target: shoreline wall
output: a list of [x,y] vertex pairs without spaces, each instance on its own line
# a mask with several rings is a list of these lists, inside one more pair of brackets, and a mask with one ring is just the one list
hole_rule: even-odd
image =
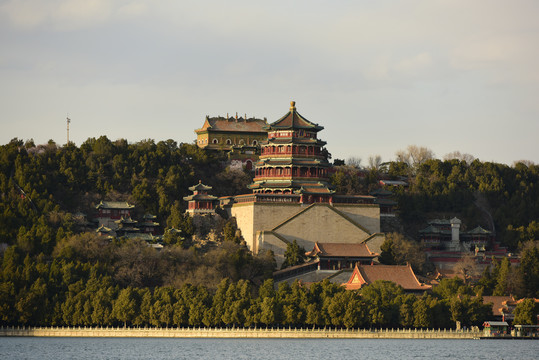
[[322,338],[349,339],[477,339],[483,335],[482,331],[473,330],[417,329],[353,329],[349,330],[343,329],[307,329],[285,328],[276,329],[268,328],[134,328],[112,327],[0,327],[0,337],[90,337],[169,338],[265,338],[318,339]]

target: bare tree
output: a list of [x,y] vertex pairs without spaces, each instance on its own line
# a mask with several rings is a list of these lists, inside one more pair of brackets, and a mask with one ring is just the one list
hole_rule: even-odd
[[368,160],[369,164],[368,168],[370,169],[368,170],[379,170],[381,166],[382,162],[382,159],[380,155],[373,155],[375,156],[370,156]]
[[411,162],[412,167],[416,168],[420,165],[426,161],[434,158],[434,153],[429,149],[425,147],[419,147],[415,145],[411,145],[409,146],[408,146],[407,150],[410,156]]
[[406,163],[409,167],[414,173],[420,165],[426,161],[434,158],[434,154],[433,151],[425,147],[421,147],[414,145],[409,145],[406,150],[400,150],[396,152],[397,161]]
[[354,167],[358,169],[361,169],[361,164],[362,160],[360,157],[356,157],[352,156],[353,157],[349,157],[346,161],[346,164],[350,166]]
[[410,165],[410,157],[408,153],[404,150],[400,150],[396,152],[396,161],[398,162],[402,162],[407,164]]
[[474,256],[470,255],[467,255],[463,257],[455,264],[454,271],[462,275],[466,284],[468,280],[478,275],[479,273],[479,269]]
[[466,162],[467,164],[471,164],[475,159],[476,158],[472,155],[467,153],[462,153],[459,151],[454,151],[447,154],[442,158],[445,160],[451,160],[456,159],[460,161]]

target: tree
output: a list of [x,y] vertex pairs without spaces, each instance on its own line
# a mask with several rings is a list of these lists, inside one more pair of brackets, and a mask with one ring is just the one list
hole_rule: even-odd
[[382,159],[380,155],[374,155],[369,157],[368,162],[369,162],[368,169],[372,171],[376,171],[376,172],[380,170],[382,163]]
[[509,259],[506,257],[504,257],[500,264],[497,281],[496,285],[493,292],[493,296],[500,296],[507,295],[508,279],[509,273],[511,272]]
[[406,150],[401,150],[396,153],[397,161],[407,164],[414,174],[422,163],[426,161],[434,158],[434,153],[430,149],[423,147],[419,147],[415,145],[409,145]]
[[267,278],[259,288],[258,292],[259,294],[258,298],[261,302],[264,298],[268,297],[271,298],[275,297],[274,282],[273,278],[269,278],[268,280]]
[[373,325],[378,327],[387,326],[398,326],[399,310],[400,305],[396,303],[396,299],[403,294],[403,288],[390,281],[378,280],[360,290],[362,299],[365,303],[368,310],[368,322]]
[[525,296],[539,298],[539,241],[528,241],[523,245],[523,249],[521,253],[521,261],[519,269],[525,288]]
[[539,313],[539,303],[537,303],[535,299],[527,298],[520,301],[515,308],[514,311],[515,318],[513,322],[514,324],[525,325],[536,325],[538,313]]
[[28,290],[23,289],[19,295],[15,304],[15,308],[18,312],[19,322],[23,324],[34,325],[41,325],[41,319],[44,314],[40,310],[47,301],[47,289],[46,284],[42,278],[38,278]]
[[14,309],[15,301],[15,287],[13,282],[0,282],[0,322],[3,324],[12,324],[16,323],[16,318]]
[[363,191],[363,186],[360,180],[361,173],[359,168],[354,166],[346,166],[342,165],[336,167],[336,171],[330,178],[330,182],[335,188],[336,193],[341,194],[357,194]]
[[113,308],[113,303],[115,296],[116,298],[117,290],[115,287],[109,286],[108,287],[103,283],[100,287],[98,291],[92,296],[92,306],[93,310],[91,316],[91,320],[92,324],[97,325],[105,326],[112,325],[114,321],[112,316]]
[[490,270],[490,266],[486,266],[483,271],[481,276],[477,283],[476,288],[483,296],[488,296],[492,295],[492,293],[496,284],[496,276],[494,276]]
[[421,298],[418,298],[413,305],[414,323],[414,327],[419,328],[426,328],[431,326],[430,316],[428,307],[425,300]]
[[454,271],[462,275],[465,283],[470,279],[474,277],[478,274],[478,267],[474,256],[467,255],[463,257],[455,264]]
[[139,311],[139,307],[137,305],[137,301],[136,297],[137,293],[130,287],[128,287],[122,290],[121,290],[118,297],[114,303],[112,313],[113,317],[117,320],[123,323],[125,328],[127,325],[127,323],[132,323],[136,316]]
[[276,312],[276,302],[275,298],[265,297],[260,305],[260,322],[268,326],[275,324],[277,319]]
[[447,161],[451,160],[456,159],[460,161],[466,162],[467,164],[471,164],[475,159],[476,158],[472,155],[467,153],[462,153],[459,151],[454,151],[444,155],[443,159]]
[[391,265],[395,265],[396,263],[396,256],[394,248],[393,240],[393,236],[388,236],[386,235],[385,239],[380,248],[381,249],[381,253],[379,259],[379,260],[382,264]]
[[473,291],[469,286],[465,284],[463,280],[457,277],[455,277],[450,279],[449,278],[445,278],[440,281],[439,285],[433,288],[433,293],[444,299],[450,299],[455,296],[460,295],[473,295]]
[[283,262],[282,268],[299,264],[303,262],[305,258],[305,250],[298,245],[296,240],[294,239],[292,243],[287,243],[287,248],[284,255],[285,259],[284,264]]
[[[346,165],[357,168],[357,169],[361,169],[362,166],[361,165],[362,159],[359,157],[351,156],[353,157],[349,157],[346,161]],[[336,166],[340,164],[336,164],[336,163],[338,159],[335,159],[334,162],[334,166]],[[340,165],[345,165],[344,161]]]
[[451,321],[459,322],[463,325],[468,326],[480,326],[486,318],[492,315],[492,309],[490,304],[484,304],[482,297],[473,297],[469,295],[462,295],[458,296],[454,296],[450,301],[450,305]]
[[380,262],[390,265],[395,264],[400,265],[404,265],[408,263],[417,271],[423,273],[424,273],[431,268],[427,262],[427,258],[420,245],[414,241],[406,238],[401,234],[397,233],[389,233],[381,246],[382,253],[380,257]]
[[231,219],[227,221],[223,228],[223,235],[224,241],[234,242],[234,243],[238,244],[241,242],[241,238],[237,235],[237,228],[235,222],[235,220]]

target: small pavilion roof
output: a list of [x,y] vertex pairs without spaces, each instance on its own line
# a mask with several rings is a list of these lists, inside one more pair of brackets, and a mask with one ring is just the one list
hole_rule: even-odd
[[382,280],[391,281],[402,287],[405,291],[423,291],[432,289],[432,285],[427,285],[420,283],[410,265],[356,265],[348,282],[344,285],[347,290],[352,290],[359,289],[364,285],[368,285],[378,280]]
[[207,185],[202,184],[201,180],[199,180],[199,183],[193,186],[189,187],[189,190],[192,191],[208,191],[212,189],[212,187]]
[[103,201],[102,201],[96,206],[96,209],[133,209],[135,205],[132,205],[126,202]]
[[507,322],[503,321],[487,321],[483,323],[484,328],[485,327],[493,327],[491,326],[500,327],[505,327],[509,326]]
[[123,218],[125,217],[121,217],[121,219],[115,221],[115,223],[120,224],[125,224],[123,225],[132,224],[136,224],[139,222],[135,220],[134,221],[131,217]]
[[384,197],[385,196],[389,196],[393,195],[393,192],[390,191],[385,189],[379,188],[380,189],[376,189],[370,192],[369,194],[373,196],[380,196]]
[[104,226],[105,225],[101,225],[96,231],[97,232],[104,233],[108,233],[112,232],[112,229],[109,228]]
[[477,227],[467,232],[466,233],[466,234],[473,235],[487,235],[491,234],[491,231],[485,229],[480,226],[477,226]]
[[379,255],[379,254],[371,252],[368,247],[366,243],[357,243],[353,244],[347,243],[322,243],[316,242],[312,251],[309,252],[305,255],[313,257],[315,256],[324,257],[366,257],[373,258]]
[[194,200],[203,201],[203,200],[208,201],[212,201],[217,199],[217,197],[212,195],[206,194],[195,194],[188,196],[182,198],[186,201]]
[[300,189],[295,191],[295,193],[302,194],[332,194],[336,191],[331,190],[325,185],[321,184],[317,186],[318,185],[312,185],[308,184],[310,185],[301,186]]
[[404,181],[400,180],[381,180],[378,182],[382,185],[397,186],[408,186],[408,183]]
[[291,102],[290,110],[282,117],[268,126],[268,130],[293,129],[305,129],[310,130],[319,131],[323,129],[323,127],[311,122],[299,114],[296,109],[294,101]]

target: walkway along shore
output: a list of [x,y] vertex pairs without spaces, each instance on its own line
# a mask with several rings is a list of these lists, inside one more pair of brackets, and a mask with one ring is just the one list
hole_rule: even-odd
[[473,330],[417,329],[357,329],[353,330],[339,329],[307,329],[285,328],[276,329],[270,328],[134,328],[112,327],[0,327],[0,337],[115,337],[146,338],[267,338],[316,339],[323,338],[346,339],[478,339],[483,335],[482,331]]

